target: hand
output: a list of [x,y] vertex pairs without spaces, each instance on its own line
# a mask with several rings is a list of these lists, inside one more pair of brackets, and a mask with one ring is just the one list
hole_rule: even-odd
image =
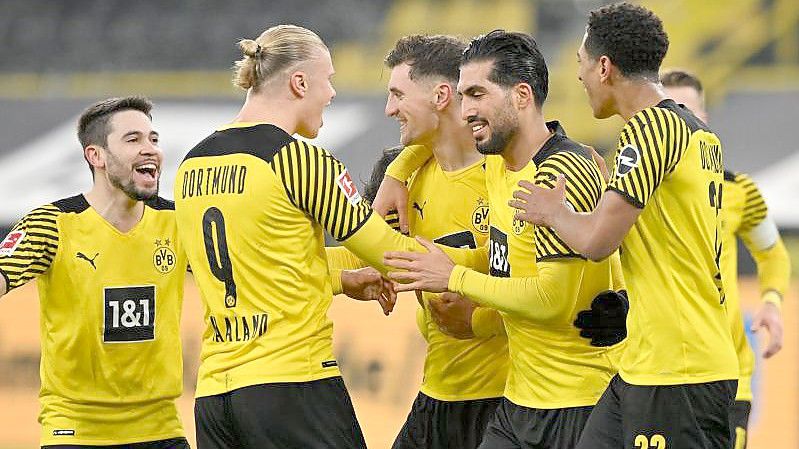
[[585,146],[590,150],[591,156],[593,160],[597,165],[602,176],[606,183],[610,181],[610,176],[608,168],[605,159],[591,146]]
[[762,328],[767,329],[770,337],[769,342],[763,353],[763,357],[767,359],[775,355],[781,350],[783,342],[783,327],[780,309],[774,304],[769,302],[765,302],[755,316],[751,327],[751,331],[756,333]]
[[458,294],[450,292],[446,292],[441,294],[439,298],[434,298],[429,301],[429,308],[432,319],[443,333],[454,338],[461,339],[467,339],[474,338],[475,335],[472,330],[472,314],[476,306],[473,302]]
[[396,302],[397,296],[392,282],[382,277],[379,271],[371,267],[367,267],[357,270],[345,270],[341,272],[341,277],[343,293],[354,299],[364,301],[378,301],[385,315],[388,316],[393,309]]
[[400,227],[400,231],[408,235],[409,229],[407,208],[408,202],[408,189],[404,182],[403,182],[386,175],[381,183],[374,200],[372,204],[372,209],[384,218],[391,211],[397,211]]
[[518,186],[525,190],[518,190],[513,193],[514,199],[507,202],[510,206],[516,209],[515,218],[521,220],[537,225],[552,227],[557,215],[566,209],[565,190],[565,176],[559,175],[554,188],[550,189],[534,185],[533,183],[526,181],[519,181]]
[[427,249],[429,253],[411,252],[401,252],[393,251],[384,253],[384,264],[390,267],[397,268],[406,271],[393,271],[388,273],[389,278],[401,283],[395,286],[397,292],[403,291],[420,290],[431,292],[443,292],[447,290],[450,274],[454,267],[454,263],[444,252],[431,242],[420,237],[416,237],[417,241]]
[[618,291],[608,290],[598,294],[591,303],[591,309],[579,312],[574,324],[580,331],[580,336],[591,340],[591,345],[601,347],[614,345],[624,340],[627,336],[626,319],[629,307],[626,291]]

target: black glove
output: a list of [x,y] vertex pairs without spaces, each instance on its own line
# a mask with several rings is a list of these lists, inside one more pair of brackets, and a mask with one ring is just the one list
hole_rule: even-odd
[[611,346],[623,341],[627,337],[626,319],[629,308],[629,303],[626,290],[616,291],[608,290],[598,294],[592,301],[590,310],[580,311],[573,325],[580,329],[580,336],[591,340],[591,345],[600,347]]

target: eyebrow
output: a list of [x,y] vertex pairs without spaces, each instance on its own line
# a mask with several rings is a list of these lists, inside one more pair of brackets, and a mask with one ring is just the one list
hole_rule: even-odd
[[403,92],[403,91],[395,87],[390,87],[389,90],[391,93],[398,94],[402,94]]
[[[130,131],[126,133],[121,137],[124,139],[130,136],[138,136],[143,134],[142,132],[138,131]],[[154,137],[152,136],[158,137],[160,136],[158,132],[153,130],[149,134],[149,136]]]
[[471,85],[457,91],[462,95],[470,95],[474,93],[476,91],[480,90],[484,91],[485,90],[482,86],[476,85]]

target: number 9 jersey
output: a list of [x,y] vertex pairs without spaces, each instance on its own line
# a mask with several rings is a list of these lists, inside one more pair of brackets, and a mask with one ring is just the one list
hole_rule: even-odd
[[[204,333],[196,397],[211,396],[254,385],[284,382],[307,382],[341,375],[331,349],[333,326],[326,314],[333,297],[324,245],[324,229],[339,241],[348,239],[365,224],[370,216],[370,208],[361,199],[345,167],[325,150],[295,139],[279,128],[269,124],[239,123],[220,129],[195,146],[184,159],[176,174],[175,192],[178,229],[204,303],[206,328]],[[382,223],[387,233],[394,233]]]
[[82,194],[37,208],[25,216],[0,245],[0,275],[5,276],[9,291],[37,278],[40,299],[41,357],[40,422],[42,426],[41,445],[119,445],[183,437],[184,433],[175,404],[182,391],[182,362],[179,326],[187,259],[178,241],[173,203],[159,198],[146,202],[141,220],[128,232],[120,232],[93,209]]

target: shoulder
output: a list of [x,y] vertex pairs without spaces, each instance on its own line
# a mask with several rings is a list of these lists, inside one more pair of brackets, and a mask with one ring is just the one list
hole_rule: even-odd
[[161,197],[157,195],[156,197],[145,201],[145,206],[155,210],[175,210],[175,202]]
[[233,154],[248,154],[270,162],[276,153],[297,140],[278,127],[270,124],[259,124],[253,126],[231,127],[219,130],[207,137],[195,146],[186,156],[184,160],[201,157],[209,157]]
[[43,206],[38,209],[45,210],[51,210],[57,213],[82,213],[90,207],[88,202],[82,194],[81,194],[55,201],[49,205]]

